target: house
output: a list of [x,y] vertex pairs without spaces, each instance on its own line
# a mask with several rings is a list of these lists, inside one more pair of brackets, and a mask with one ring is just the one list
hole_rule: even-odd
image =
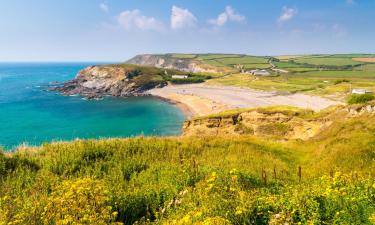
[[172,78],[175,79],[187,79],[188,77],[188,75],[172,75]]
[[365,89],[353,89],[351,93],[354,94],[363,94],[374,93],[372,91]]
[[257,69],[255,70],[251,70],[250,73],[255,76],[270,76],[271,74],[271,73],[264,69],[260,70],[261,69]]

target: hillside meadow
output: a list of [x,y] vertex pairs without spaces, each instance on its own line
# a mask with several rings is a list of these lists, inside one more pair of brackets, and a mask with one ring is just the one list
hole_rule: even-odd
[[[211,136],[191,137],[149,138],[141,137],[125,139],[84,140],[46,144],[39,147],[22,146],[14,152],[0,154],[0,224],[287,224],[371,224],[375,222],[375,131],[375,118],[373,114],[367,113],[335,122],[328,128],[310,140],[286,140],[281,137],[258,138],[251,136]],[[320,114],[309,114],[309,118],[323,116]]]
[[[364,88],[375,92],[374,86],[375,72],[375,55],[371,54],[344,54],[322,55],[302,55],[280,56],[255,56],[236,54],[168,54],[163,56],[168,59],[189,60],[188,62],[198,63],[201,68],[206,68],[210,70],[216,67],[217,73],[199,74],[197,75],[208,75],[211,79],[201,76],[188,82],[204,81],[208,84],[237,86],[269,91],[288,92],[292,93],[299,92],[306,92],[309,94],[318,95],[339,100],[345,100],[352,89],[357,88]],[[249,71],[256,69],[266,69],[270,74],[270,76],[256,76],[249,74]]]

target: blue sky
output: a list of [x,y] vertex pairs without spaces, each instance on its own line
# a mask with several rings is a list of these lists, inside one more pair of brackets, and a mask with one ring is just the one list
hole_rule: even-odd
[[123,61],[137,54],[146,53],[168,53],[172,52],[191,53],[242,53],[258,55],[304,54],[315,53],[375,53],[375,0],[211,0],[66,0],[62,1],[54,0],[0,0],[0,61]]

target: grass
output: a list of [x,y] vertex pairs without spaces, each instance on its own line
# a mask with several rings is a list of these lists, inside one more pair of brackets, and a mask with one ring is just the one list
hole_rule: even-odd
[[286,55],[282,56],[277,56],[274,58],[281,60],[289,60],[301,57],[304,57],[301,55]]
[[351,58],[343,57],[332,57],[320,56],[318,57],[303,57],[295,59],[294,61],[298,63],[304,64],[304,63],[317,66],[347,66],[360,65],[361,63],[353,61]]
[[[24,147],[9,155],[0,154],[0,222],[6,224],[10,223],[23,224],[63,223],[107,224],[117,222],[128,224],[175,224],[277,224],[288,221],[293,224],[371,224],[375,213],[374,201],[375,189],[374,179],[375,157],[373,150],[375,139],[375,116],[365,114],[358,117],[344,119],[338,114],[334,123],[313,139],[305,141],[295,140],[284,142],[276,142],[268,138],[257,138],[250,136],[243,136],[155,138],[143,138],[92,140],[45,144],[40,147],[32,148]],[[263,129],[267,132],[280,134],[289,128],[277,124]],[[278,108],[262,109],[272,111],[298,112],[298,108]]]
[[[375,83],[375,73],[372,71],[352,70],[354,71],[324,71],[308,71],[304,72],[296,71],[278,76],[274,77],[256,77],[246,74],[232,74],[227,76],[206,81],[207,84],[246,87],[259,90],[287,92],[307,92],[311,94],[332,97],[334,94],[336,99],[344,99],[349,92],[351,88],[363,88],[375,91],[374,87]],[[346,80],[349,82],[341,82],[337,83],[338,80]]]
[[371,101],[375,98],[373,94],[353,94],[349,97],[348,104],[358,104],[365,103]]
[[306,115],[309,115],[313,113],[313,111],[296,107],[288,106],[268,106],[270,107],[251,108],[247,108],[237,109],[227,110],[219,113],[213,114],[206,116],[194,118],[200,120],[200,119],[215,118],[221,117],[222,118],[226,118],[238,115],[238,114],[246,112],[251,112],[256,111],[261,113],[268,114],[281,113],[288,116],[295,116],[302,117]]
[[307,72],[314,71],[318,71],[318,69],[317,68],[313,68],[299,67],[292,67],[290,68],[282,68],[284,69],[291,72]]
[[197,59],[200,60],[205,60],[218,59],[225,58],[229,57],[227,58],[236,57],[241,57],[241,55],[235,54],[201,54],[199,55],[198,55]]
[[304,67],[300,65],[292,62],[291,60],[291,62],[287,62],[281,61],[280,62],[274,61],[273,64],[278,68],[282,68],[280,69],[287,68],[299,68]]
[[196,57],[198,55],[192,54],[173,54],[172,56],[173,58],[188,59],[192,59]]
[[248,64],[243,64],[245,70],[246,69],[266,69],[271,67],[271,65],[267,63],[266,64],[262,63],[261,64],[257,63],[252,63]]
[[228,57],[220,59],[217,59],[215,60],[225,65],[229,65],[244,64],[264,64],[268,62],[268,59],[262,57],[248,56],[245,56],[241,57],[234,57],[232,58]]
[[255,77],[245,74],[234,74],[232,75],[207,81],[207,84],[246,87],[254,89],[270,91],[284,91],[291,92],[306,91],[316,89],[321,87],[325,85],[323,80],[311,78],[304,78],[304,79],[292,77],[291,78],[283,76],[271,77]]

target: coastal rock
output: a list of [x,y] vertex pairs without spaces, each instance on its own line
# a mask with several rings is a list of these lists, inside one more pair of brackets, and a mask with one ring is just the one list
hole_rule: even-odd
[[305,119],[296,114],[286,113],[281,111],[279,112],[268,112],[261,109],[257,109],[246,112],[242,112],[231,115],[215,116],[214,118],[206,117],[193,119],[185,122],[183,128],[183,136],[203,136],[230,135],[244,135],[267,136],[278,137],[286,139],[301,139],[305,140],[313,137],[322,130],[322,128],[330,125],[332,121],[321,119]]
[[147,68],[139,67],[132,65],[120,64],[118,65],[91,66],[79,71],[75,79],[66,82],[58,86],[52,86],[50,90],[59,92],[64,95],[80,95],[85,97],[88,99],[96,99],[105,96],[114,96],[119,97],[148,95],[143,92],[156,87],[162,87],[167,84],[160,75],[160,71]]
[[209,72],[213,73],[218,72],[216,67],[208,64],[204,64],[200,61],[193,58],[178,58],[172,57],[168,54],[164,55],[158,55],[144,54],[142,55],[138,55],[127,61],[126,63],[138,65],[152,66],[154,67],[168,69],[173,69],[181,71],[198,73],[205,72]]

